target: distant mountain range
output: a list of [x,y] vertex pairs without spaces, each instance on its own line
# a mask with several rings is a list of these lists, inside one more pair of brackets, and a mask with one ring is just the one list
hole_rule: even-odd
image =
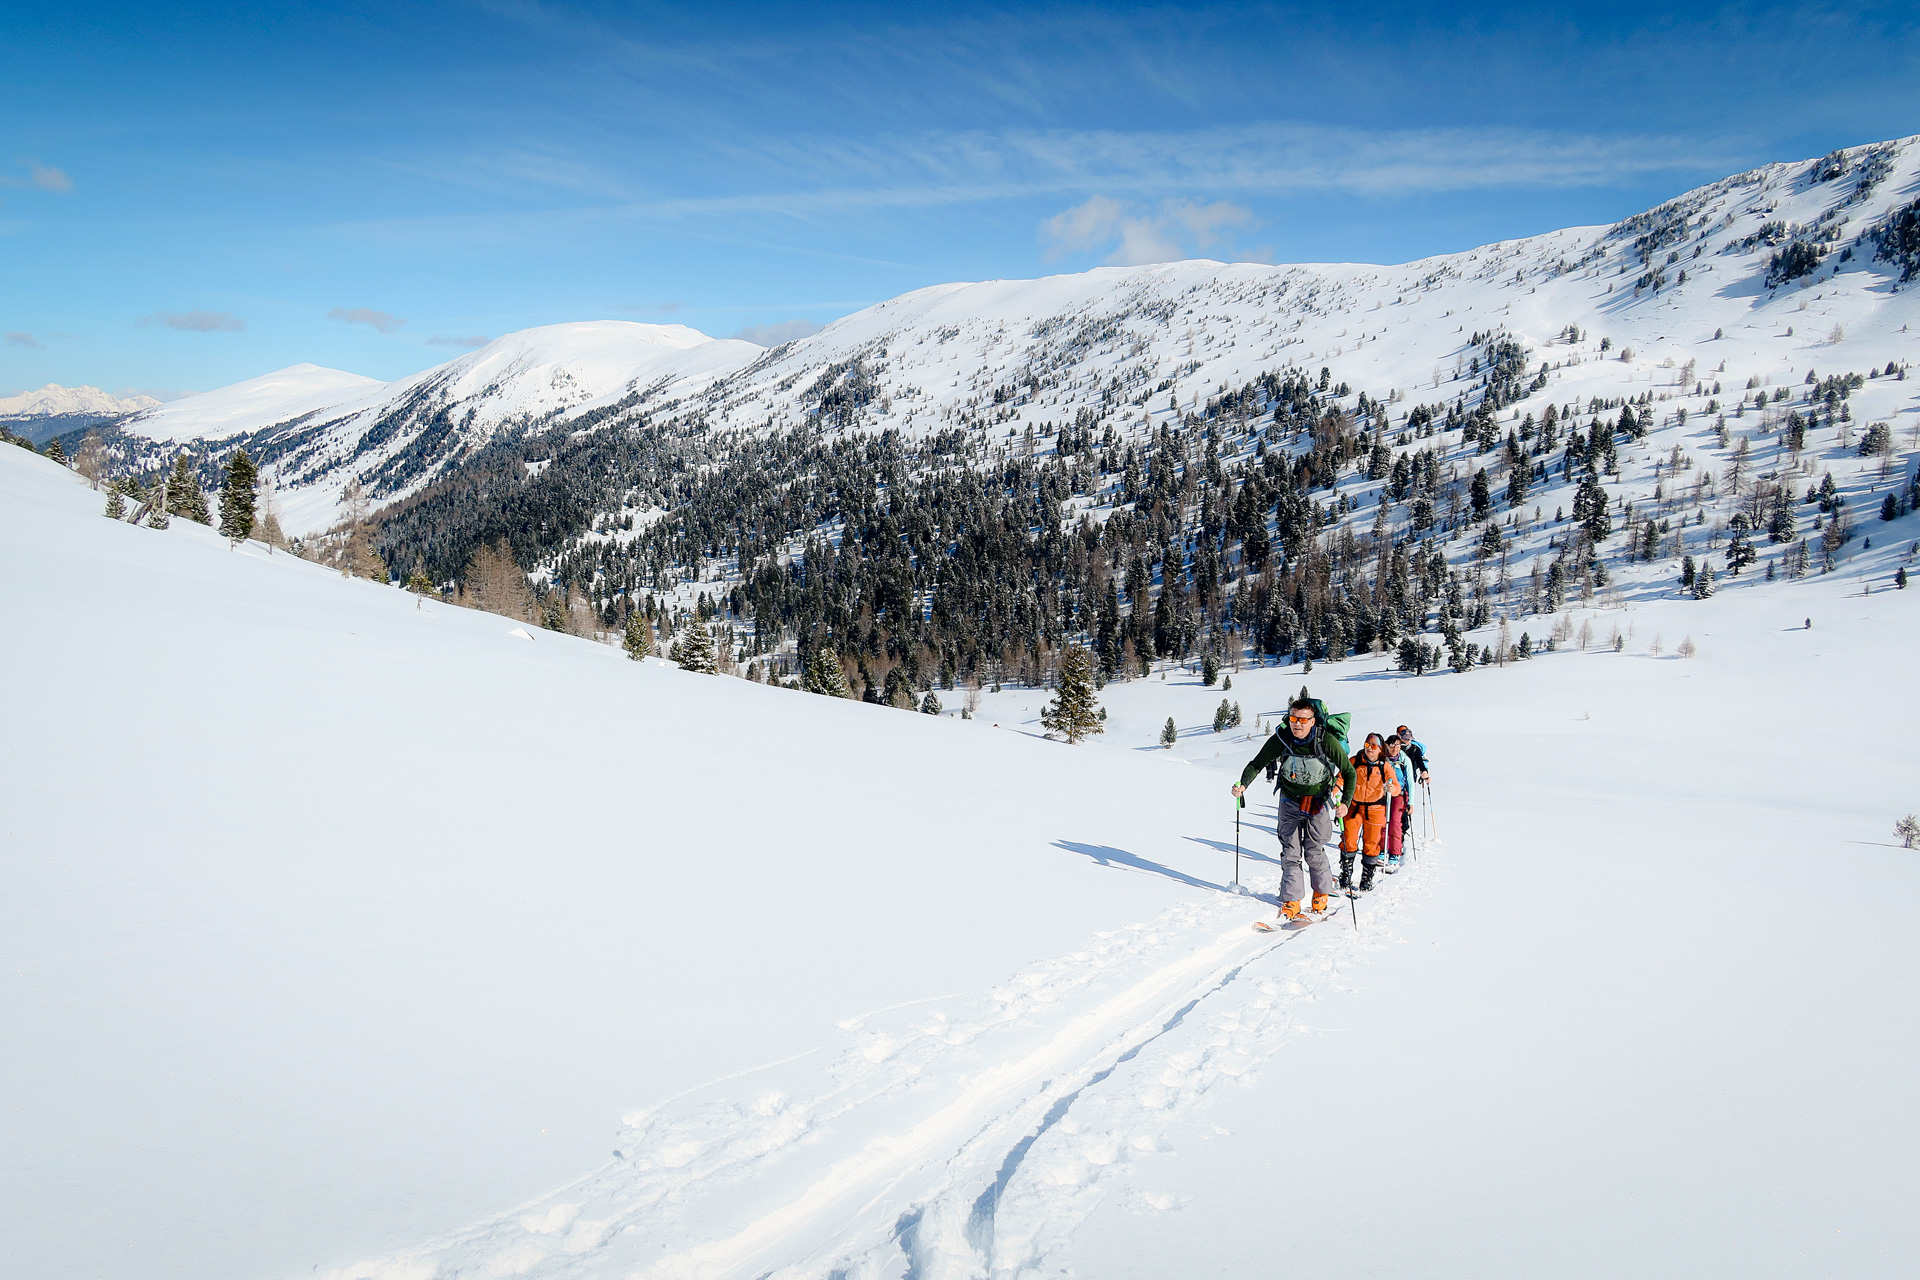
[[38,390],[0,399],[0,424],[39,445],[58,435],[161,406],[161,401],[141,394],[121,399],[93,386],[67,387],[51,383]]

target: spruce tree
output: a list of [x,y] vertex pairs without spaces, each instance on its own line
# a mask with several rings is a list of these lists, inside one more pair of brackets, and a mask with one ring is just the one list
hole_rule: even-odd
[[1215,655],[1210,652],[1203,656],[1201,670],[1203,686],[1211,687],[1219,677],[1219,662]]
[[1084,737],[1104,732],[1094,687],[1094,662],[1091,653],[1082,646],[1069,646],[1062,660],[1055,701],[1044,710],[1040,721],[1048,731],[1063,733],[1069,743],[1077,743]]
[[1228,700],[1223,699],[1213,716],[1212,728],[1215,733],[1220,733],[1228,727],[1231,717],[1231,708]]
[[644,614],[636,609],[629,612],[625,626],[623,647],[631,660],[639,661],[649,655],[653,648],[653,637],[651,628]]
[[677,645],[677,660],[682,669],[689,672],[704,674],[717,674],[717,663],[713,640],[705,625],[696,623],[688,628]]
[[106,517],[118,520],[124,519],[126,513],[124,496],[116,486],[109,486],[104,513]]
[[167,514],[206,524],[210,522],[210,514],[204,494],[185,454],[176,456],[175,464],[165,483],[165,509]]
[[930,691],[924,696],[919,708],[921,713],[933,716],[939,716],[943,710],[943,705],[934,692]]
[[1713,569],[1710,561],[1703,561],[1696,574],[1694,585],[1694,594],[1696,599],[1706,599],[1714,594],[1715,586]]
[[256,505],[257,468],[244,449],[240,447],[229,460],[220,493],[220,533],[236,543],[250,537],[253,529]]
[[69,462],[62,446],[57,438],[50,441],[46,447],[44,454],[48,459],[64,466]]
[[1159,736],[1159,743],[1165,748],[1170,748],[1176,744],[1178,732],[1174,719],[1169,715],[1163,726]]
[[803,674],[803,687],[806,691],[831,697],[852,698],[852,692],[838,659],[831,648],[824,646],[817,650],[807,664]]

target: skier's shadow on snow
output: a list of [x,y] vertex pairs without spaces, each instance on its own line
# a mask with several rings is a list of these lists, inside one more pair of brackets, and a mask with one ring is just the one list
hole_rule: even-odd
[[1055,846],[1090,858],[1100,865],[1140,871],[1165,877],[1192,887],[1218,892],[1230,892],[1226,885],[1200,879],[1121,849],[1072,841],[1054,841]]
[[[1263,862],[1275,865],[1281,865],[1280,859],[1258,852],[1244,842],[1238,851],[1244,860]],[[1185,838],[1192,842],[1201,844],[1225,854],[1231,855],[1234,851],[1234,846],[1230,843],[1207,838],[1189,836]]]

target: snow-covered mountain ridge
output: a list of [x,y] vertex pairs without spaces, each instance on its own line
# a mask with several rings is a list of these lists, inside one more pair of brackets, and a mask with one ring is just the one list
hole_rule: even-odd
[[217,454],[238,439],[269,462],[289,530],[310,532],[332,522],[343,485],[355,479],[382,505],[420,491],[484,449],[501,432],[561,433],[673,420],[712,430],[897,430],[914,437],[956,426],[995,433],[1092,416],[1099,423],[1148,425],[1291,367],[1391,402],[1401,416],[1419,402],[1452,402],[1471,387],[1469,335],[1498,331],[1553,368],[1542,398],[1613,398],[1675,383],[1677,367],[1777,385],[1807,368],[1862,369],[1911,356],[1916,305],[1900,284],[1920,257],[1911,225],[1895,226],[1915,196],[1920,153],[1909,139],[1850,149],[1816,161],[1773,164],[1725,179],[1610,227],[1572,228],[1396,266],[1175,263],[1027,280],[933,286],[878,304],[771,352],[682,328],[605,321],[531,329],[396,384],[338,389],[305,406],[268,406],[206,424],[184,407],[129,423],[133,435]]

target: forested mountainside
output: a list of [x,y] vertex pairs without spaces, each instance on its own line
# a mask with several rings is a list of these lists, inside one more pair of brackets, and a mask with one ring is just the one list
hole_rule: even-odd
[[1801,574],[1834,562],[1873,517],[1910,506],[1911,395],[1906,380],[1920,251],[1919,151],[1907,139],[1738,174],[1610,227],[1572,229],[1396,267],[1188,263],[926,289],[863,311],[773,352],[684,332],[639,358],[617,322],[531,331],[352,403],[197,441],[141,437],[139,420],[105,446],[122,469],[153,467],[187,447],[208,481],[236,445],[265,461],[279,502],[308,514],[288,527],[313,533],[356,485],[385,571],[454,586],[505,548],[546,598],[505,602],[571,629],[614,630],[642,610],[664,641],[693,621],[722,628],[727,658],[790,679],[823,646],[837,653],[867,696],[901,702],[911,689],[964,680],[1042,679],[1061,644],[1088,641],[1112,678],[1152,658],[1210,652],[1329,659],[1435,630],[1440,645],[1414,640],[1408,662],[1471,664],[1504,644],[1461,634],[1611,591],[1710,591],[1743,573]]

